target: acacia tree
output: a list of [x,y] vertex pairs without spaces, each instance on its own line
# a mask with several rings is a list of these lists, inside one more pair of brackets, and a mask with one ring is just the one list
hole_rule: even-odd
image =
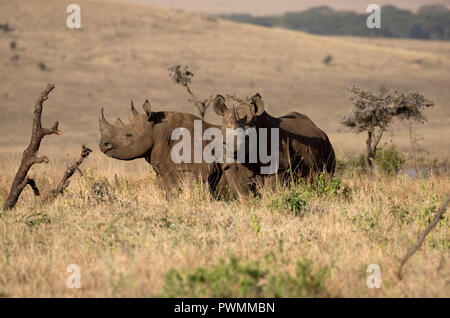
[[435,105],[432,101],[428,100],[422,95],[416,92],[406,93],[400,93],[397,91],[391,91],[387,94],[379,93],[375,93],[366,89],[354,87],[350,90],[350,99],[354,107],[349,114],[341,120],[341,124],[351,129],[357,133],[367,132],[366,147],[367,145],[367,165],[371,168],[373,158],[375,157],[376,151],[383,134],[396,119],[405,120],[412,120],[417,122],[424,123],[426,119],[422,112],[423,109]]

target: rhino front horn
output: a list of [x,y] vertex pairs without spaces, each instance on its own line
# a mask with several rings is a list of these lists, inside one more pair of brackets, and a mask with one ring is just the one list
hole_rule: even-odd
[[102,107],[99,114],[99,123],[100,129],[102,133],[106,131],[105,130],[109,129],[112,125],[105,119],[104,114],[104,108]]

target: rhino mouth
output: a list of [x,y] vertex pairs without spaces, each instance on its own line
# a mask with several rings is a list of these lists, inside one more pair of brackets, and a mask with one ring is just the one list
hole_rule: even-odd
[[113,150],[113,145],[109,143],[106,142],[99,144],[101,152],[105,154],[106,154],[111,151]]

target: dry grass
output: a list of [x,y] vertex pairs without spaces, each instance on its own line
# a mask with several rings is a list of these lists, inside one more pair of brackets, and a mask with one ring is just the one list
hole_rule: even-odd
[[[432,176],[426,179],[413,179],[402,177],[344,177],[343,184],[352,190],[349,199],[342,195],[310,196],[307,200],[307,207],[296,217],[287,209],[273,205],[273,201],[287,195],[286,189],[274,194],[266,190],[260,199],[244,199],[236,201],[212,201],[201,186],[185,186],[178,196],[168,198],[155,188],[153,174],[144,161],[123,164],[93,154],[84,168],[84,177],[75,176],[66,194],[50,204],[42,205],[33,196],[29,189],[25,190],[16,209],[0,215],[0,295],[16,297],[74,296],[101,297],[130,296],[143,297],[164,295],[166,275],[171,268],[188,272],[200,267],[211,268],[232,254],[247,262],[256,261],[273,273],[293,275],[297,261],[307,259],[312,261],[313,271],[328,267],[329,271],[320,295],[350,297],[449,297],[449,215],[432,231],[423,247],[407,264],[402,282],[397,279],[398,260],[413,243],[426,226],[433,215],[433,207],[437,206],[450,191],[449,176]],[[50,157],[53,163],[33,168],[33,174],[41,187],[55,185],[61,177],[65,160]],[[366,288],[366,267],[372,263],[381,265],[383,285],[381,289]],[[69,264],[78,264],[81,268],[81,289],[67,289],[66,282],[68,275],[66,269]],[[7,189],[12,178],[15,162],[7,159],[0,167],[0,188]],[[103,201],[91,191],[91,184],[105,179],[111,184],[110,195]],[[119,183],[115,185],[114,174],[118,175]]]

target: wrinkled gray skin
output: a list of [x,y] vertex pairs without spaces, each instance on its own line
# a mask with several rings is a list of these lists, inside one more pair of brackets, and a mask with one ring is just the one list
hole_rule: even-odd
[[[215,98],[214,109],[217,114],[223,117],[221,129],[225,137],[227,128],[241,128],[245,130],[252,127],[258,131],[259,128],[268,128],[269,133],[271,128],[279,128],[279,168],[276,175],[260,175],[261,163],[249,164],[242,164],[249,172],[245,174],[248,178],[240,174],[239,184],[252,184],[253,181],[258,183],[265,182],[273,183],[275,181],[287,182],[290,175],[287,171],[292,170],[294,177],[308,178],[323,172],[333,175],[335,168],[335,154],[327,135],[320,129],[305,115],[295,112],[277,118],[270,115],[264,110],[264,104],[260,94],[256,94],[248,105],[244,103],[235,108],[234,106],[230,109],[226,106],[224,97],[219,95]],[[270,134],[268,134],[268,148],[270,154]],[[236,143],[234,151],[236,156],[238,146]],[[226,179],[233,178],[230,172]],[[240,172],[244,171],[241,167]]]
[[[111,124],[104,118],[103,107],[99,114],[100,141],[99,145],[102,152],[109,157],[121,160],[131,160],[143,158],[151,164],[157,175],[157,185],[164,190],[172,190],[185,179],[201,180],[209,185],[211,192],[216,195],[221,195],[227,192],[226,185],[226,180],[223,174],[221,164],[215,163],[183,163],[177,164],[172,161],[171,154],[172,147],[179,141],[170,139],[173,129],[182,127],[188,129],[193,137],[194,133],[194,120],[201,120],[192,114],[173,112],[153,112],[147,100],[143,106],[146,114],[139,114],[132,104],[131,108],[132,118],[130,124],[125,124],[118,118],[115,123]],[[203,121],[203,130],[212,127],[217,127]],[[193,147],[190,154],[194,154]]]

